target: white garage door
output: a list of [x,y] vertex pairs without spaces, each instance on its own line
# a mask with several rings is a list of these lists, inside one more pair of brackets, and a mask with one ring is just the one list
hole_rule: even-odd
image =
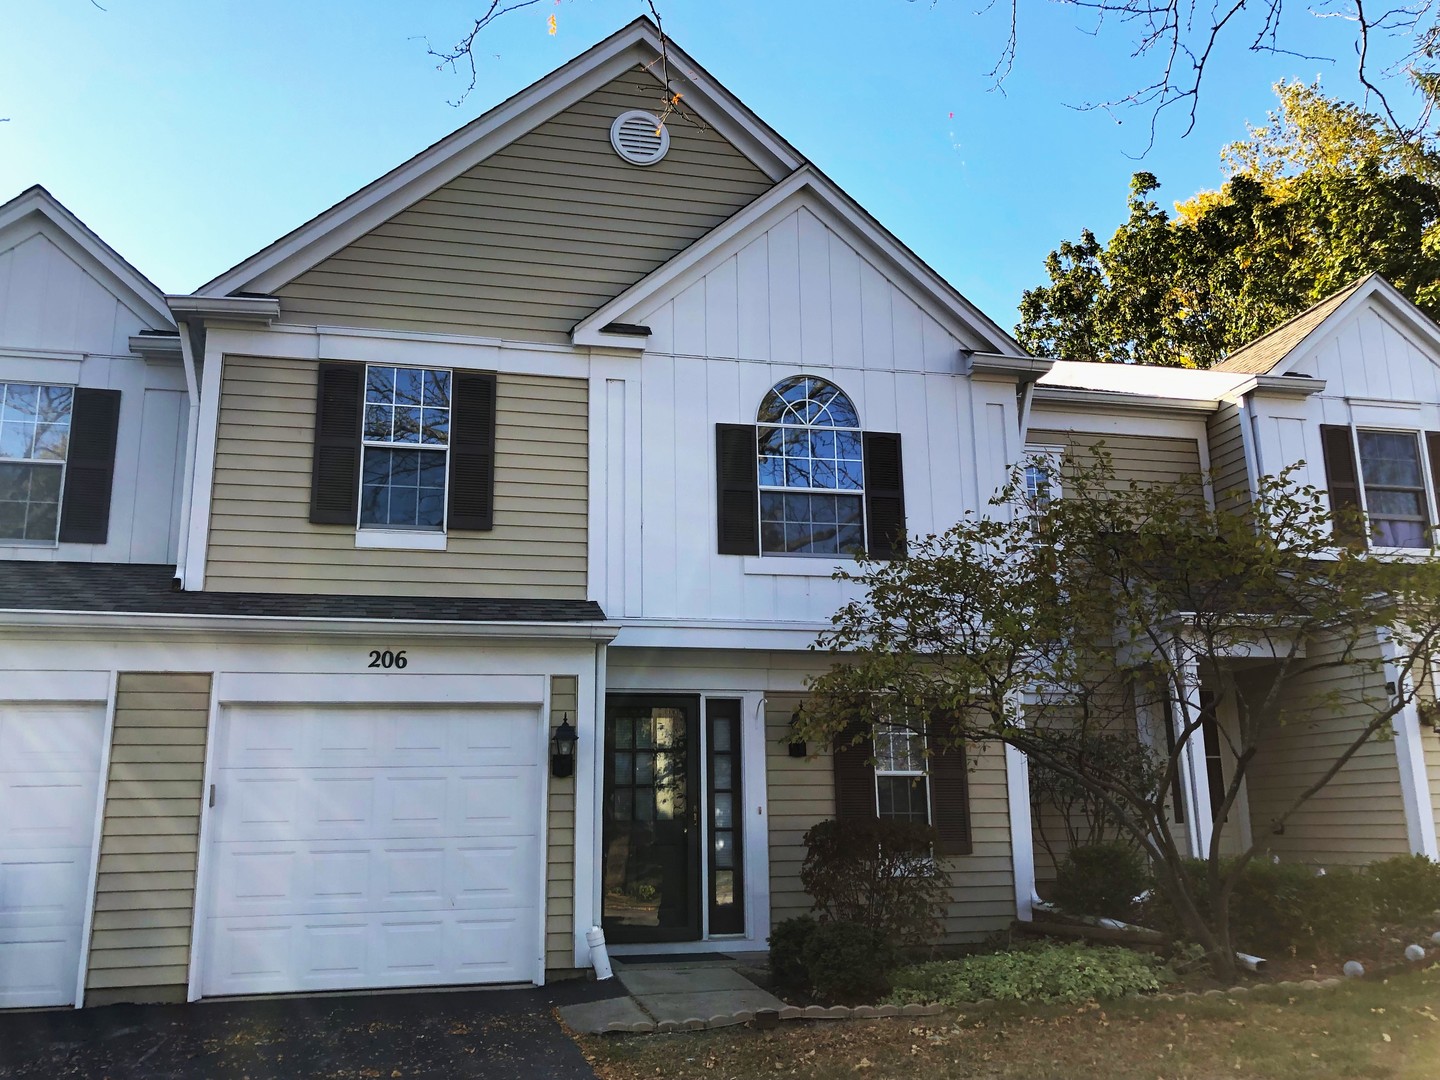
[[104,727],[102,706],[0,703],[0,1007],[63,1005],[74,1002],[87,893],[89,885]]
[[540,949],[539,710],[389,706],[226,707],[217,738],[202,990],[207,995],[453,984],[533,981]]

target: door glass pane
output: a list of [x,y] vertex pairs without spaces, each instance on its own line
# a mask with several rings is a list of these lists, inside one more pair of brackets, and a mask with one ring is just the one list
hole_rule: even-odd
[[615,940],[681,940],[698,936],[697,900],[693,883],[698,840],[689,788],[690,758],[693,748],[691,710],[684,707],[613,701],[608,711],[606,733],[611,767],[605,779],[611,796],[605,801],[603,922]]

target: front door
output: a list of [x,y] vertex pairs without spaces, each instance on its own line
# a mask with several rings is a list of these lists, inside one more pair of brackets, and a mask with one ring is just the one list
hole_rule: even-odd
[[603,896],[602,923],[608,939],[616,943],[685,941],[701,938],[700,840],[698,762],[700,745],[699,698],[684,696],[612,696],[608,699],[605,724]]

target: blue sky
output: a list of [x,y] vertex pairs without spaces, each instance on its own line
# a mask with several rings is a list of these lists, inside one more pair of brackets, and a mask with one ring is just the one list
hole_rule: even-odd
[[[368,0],[99,0],[0,0],[0,201],[42,183],[167,292],[193,289],[643,13],[639,0],[563,0],[507,16],[483,37],[479,85],[458,109],[449,104],[469,79],[438,71],[424,44],[452,42],[487,0],[438,0],[426,3]],[[1290,7],[1292,50],[1337,56],[1337,63],[1230,52],[1212,75],[1195,130],[1185,139],[1177,111],[1145,158],[1149,113],[1078,112],[1073,105],[1132,91],[1148,73],[1129,58],[1130,38],[1122,26],[1093,36],[1083,12],[1036,0],[1022,0],[1020,56],[1003,93],[988,92],[987,72],[1005,40],[1001,14],[967,0],[660,0],[666,30],[683,48],[998,322],[1010,328],[1022,290],[1042,281],[1045,253],[1088,224],[1104,238],[1123,217],[1127,178],[1139,168],[1158,173],[1169,201],[1219,183],[1218,149],[1273,106],[1270,84],[1280,77],[1322,78],[1333,93],[1356,93],[1346,25]],[[554,13],[558,33],[544,31]]]

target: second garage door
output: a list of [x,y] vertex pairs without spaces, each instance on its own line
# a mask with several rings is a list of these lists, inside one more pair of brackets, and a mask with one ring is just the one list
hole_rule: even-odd
[[387,707],[226,707],[221,717],[216,749],[201,987],[204,995],[532,981],[537,972],[541,899],[539,709]]

